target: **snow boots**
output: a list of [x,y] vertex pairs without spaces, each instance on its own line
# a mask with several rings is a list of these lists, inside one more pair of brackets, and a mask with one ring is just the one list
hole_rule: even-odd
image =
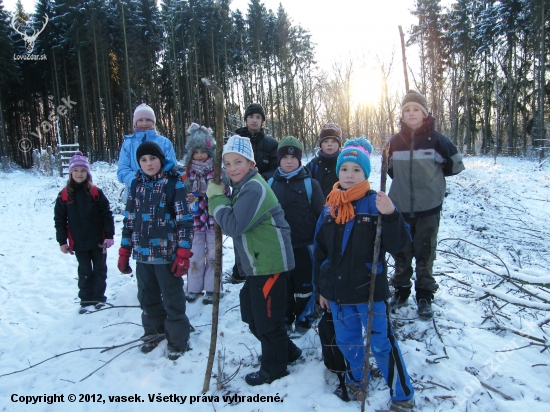
[[412,284],[409,286],[395,286],[395,291],[389,303],[389,307],[392,313],[395,313],[395,310],[406,305],[407,305],[407,301],[411,293]]
[[158,333],[154,334],[147,334],[141,337],[140,339],[144,341],[144,343],[141,347],[141,352],[145,354],[146,354],[154,350],[158,345],[161,341],[165,339],[165,334],[163,333]]
[[273,381],[289,375],[289,371],[285,370],[277,377],[272,379],[267,376],[266,376],[259,371],[253,372],[246,375],[245,378],[246,383],[252,386],[256,386],[261,385],[267,383],[272,383]]
[[176,360],[186,352],[190,350],[191,350],[191,348],[188,341],[182,346],[184,347],[179,347],[173,346],[169,343],[167,347],[168,349],[168,359],[174,361]]
[[424,320],[432,320],[434,313],[432,307],[432,303],[434,295],[432,291],[424,290],[416,290],[417,312],[420,318]]

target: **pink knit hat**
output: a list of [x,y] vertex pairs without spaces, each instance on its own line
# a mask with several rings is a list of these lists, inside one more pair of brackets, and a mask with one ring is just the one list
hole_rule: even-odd
[[69,160],[69,174],[71,174],[74,169],[78,167],[82,167],[82,168],[86,169],[87,173],[90,177],[90,181],[92,181],[92,177],[88,160],[88,158],[84,156],[82,152],[78,151]]
[[138,119],[142,119],[142,118],[151,120],[154,123],[156,123],[156,119],[155,114],[152,108],[144,103],[143,103],[136,107],[133,117],[133,122],[134,126],[135,126]]

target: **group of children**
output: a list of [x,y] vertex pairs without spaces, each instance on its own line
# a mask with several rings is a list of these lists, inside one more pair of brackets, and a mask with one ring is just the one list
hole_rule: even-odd
[[[189,322],[185,314],[185,301],[195,301],[202,290],[207,290],[203,303],[211,303],[213,284],[213,221],[217,221],[226,235],[233,238],[236,266],[245,279],[240,295],[241,317],[261,344],[260,370],[246,375],[245,380],[250,385],[269,383],[288,374],[287,364],[298,359],[302,352],[289,337],[288,330],[311,327],[317,294],[320,307],[330,313],[336,343],[345,360],[345,383],[334,392],[344,400],[364,398],[363,373],[365,354],[363,327],[367,327],[370,280],[376,231],[378,213],[382,215],[382,235],[375,283],[371,349],[390,390],[393,410],[411,410],[414,391],[389,319],[388,312],[406,304],[412,288],[412,257],[416,259],[416,294],[419,317],[433,317],[431,305],[437,286],[432,275],[439,218],[445,191],[445,178],[464,169],[461,156],[449,140],[433,130],[434,119],[428,112],[425,98],[417,92],[409,92],[402,102],[401,131],[389,141],[389,175],[394,179],[389,195],[371,190],[369,181],[372,147],[366,138],[350,139],[342,146],[342,132],[338,124],[328,123],[320,131],[318,155],[304,167],[302,161],[303,146],[299,140],[288,135],[277,144],[277,169],[261,174],[259,169],[273,162],[262,153],[260,166],[250,137],[234,134],[223,147],[224,180],[218,185],[213,180],[214,141],[210,130],[195,124],[190,127],[184,171],[179,170],[158,144],[147,138],[155,121],[137,123],[142,127],[125,144],[143,133],[142,142],[136,147],[135,162],[140,166],[129,186],[118,265],[120,272],[130,273],[129,259],[132,253],[137,261],[136,274],[144,331],[142,351],[146,353],[154,349],[162,339],[167,338],[170,359],[176,359],[189,349]],[[64,204],[60,193],[56,206],[57,238],[63,252],[67,249],[64,223],[74,224],[66,210],[80,198],[73,196]],[[245,123],[263,135],[265,113],[259,104],[253,103],[245,110]],[[388,283],[385,253],[391,253],[395,260],[395,273]],[[101,293],[80,296],[100,303],[105,301],[104,286]],[[67,188],[83,183],[73,167]],[[104,231],[102,249],[111,246],[113,230]],[[104,215],[104,227],[112,229],[112,215]],[[185,294],[182,279],[185,274],[189,278]],[[388,303],[390,283],[396,291]],[[79,257],[79,277],[84,264]]]

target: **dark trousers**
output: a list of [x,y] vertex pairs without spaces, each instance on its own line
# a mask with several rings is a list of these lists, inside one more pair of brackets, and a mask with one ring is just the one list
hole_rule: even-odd
[[181,277],[174,277],[171,271],[171,264],[145,264],[137,261],[136,268],[136,276],[138,288],[138,298],[142,312],[142,324],[146,335],[165,332],[169,345],[177,349],[186,349],[190,334],[190,326],[186,311],[186,302],[183,287],[183,281]]
[[296,268],[288,272],[284,272],[287,274],[287,307],[285,319],[285,323],[292,323],[296,320],[301,323],[310,325],[312,320],[314,309],[313,280],[313,265],[312,261],[313,255],[313,245],[293,249]]
[[289,354],[295,353],[296,347],[287,334],[284,322],[286,307],[286,275],[275,274],[270,276],[248,276],[240,292],[240,305],[242,321],[249,325],[250,330],[261,343],[262,355],[260,373],[271,379],[276,379],[286,370]]
[[414,218],[405,218],[406,223],[410,225],[410,231],[412,238],[412,243],[400,252],[392,255],[395,261],[395,272],[390,281],[391,285],[397,287],[407,287],[412,286],[411,279],[413,273],[412,264],[412,259],[415,258],[416,262],[416,277],[415,288],[417,291],[422,290],[434,292],[439,288],[433,276],[433,263],[436,257],[437,237],[440,219],[440,212],[436,214]]
[[107,269],[106,260],[107,254],[103,254],[101,248],[82,251],[74,251],[78,262],[78,277],[79,297],[81,302],[81,306],[87,306],[97,302],[105,302],[107,299],[105,295],[107,274]]

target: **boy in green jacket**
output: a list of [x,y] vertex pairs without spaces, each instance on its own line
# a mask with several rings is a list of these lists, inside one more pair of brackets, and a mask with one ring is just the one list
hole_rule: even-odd
[[288,375],[287,363],[296,361],[301,355],[301,350],[288,337],[284,322],[286,307],[286,276],[280,274],[292,270],[295,265],[290,236],[290,228],[284,217],[284,213],[273,192],[265,180],[258,174],[250,139],[236,135],[231,137],[223,148],[223,162],[232,187],[232,196],[230,201],[224,194],[224,186],[210,181],[206,194],[209,200],[209,211],[227,235],[233,238],[235,254],[238,255],[239,272],[246,275],[246,280],[240,292],[240,304],[242,320],[249,325],[250,330],[262,345],[262,354],[260,370],[246,375],[245,379],[248,384],[253,386],[271,382]]

